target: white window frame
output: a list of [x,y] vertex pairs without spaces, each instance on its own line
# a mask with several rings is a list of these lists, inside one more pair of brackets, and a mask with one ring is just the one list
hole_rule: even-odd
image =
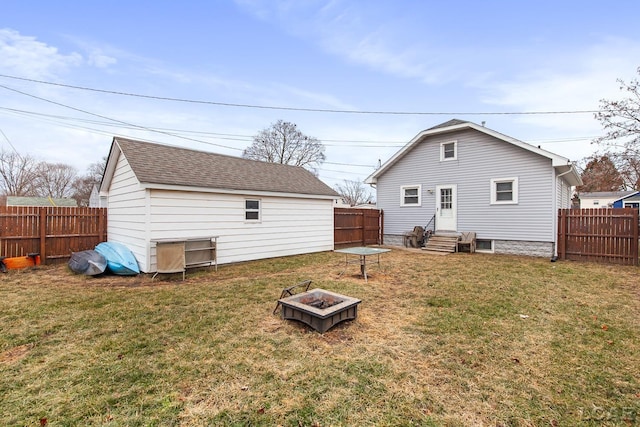
[[[253,198],[249,198],[244,200],[244,210],[245,222],[249,222],[253,223],[260,222],[262,217],[261,212],[262,203],[261,199]],[[258,207],[257,209],[247,208],[247,202],[256,202],[258,203]],[[251,218],[247,218],[247,214],[249,213],[253,213],[257,211],[258,217],[259,218],[255,219]]]
[[[401,186],[400,199],[400,206],[421,206],[422,197],[421,184],[417,185],[409,185]],[[405,203],[406,197],[406,190],[413,190],[413,189],[417,190],[417,203]]]
[[[476,242],[476,252],[485,253],[494,253],[494,240],[490,239],[477,239]],[[477,243],[478,240],[486,241],[490,242],[490,249],[488,249],[478,248]]]
[[[506,204],[518,204],[518,177],[511,177],[509,178],[505,178],[491,179],[491,204],[497,204],[501,205]],[[512,184],[512,200],[497,200],[497,184],[511,182]]]
[[[455,141],[450,141],[442,142],[440,145],[440,160],[441,162],[448,161],[452,161],[457,160],[457,152],[458,154],[457,145],[457,140],[453,140]],[[449,145],[453,143],[454,149],[454,155],[453,157],[445,158],[445,146]]]

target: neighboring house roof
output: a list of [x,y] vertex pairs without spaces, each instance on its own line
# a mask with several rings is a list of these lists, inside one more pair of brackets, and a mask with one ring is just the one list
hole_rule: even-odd
[[374,203],[362,203],[364,204],[360,204],[353,206],[353,208],[360,209],[377,209],[377,205]]
[[322,196],[337,198],[338,194],[309,171],[301,167],[252,160],[231,156],[160,144],[140,141],[118,137],[114,137],[101,187],[102,191],[108,187],[114,172],[119,151],[123,154],[141,184],[148,187],[181,187],[204,188],[231,191],[270,192]]
[[628,193],[626,194],[621,195],[614,200],[613,201],[612,203],[614,203],[621,200],[632,198],[637,195],[640,194],[640,191],[628,191],[619,193]]
[[551,160],[552,166],[556,169],[558,173],[563,175],[569,185],[581,185],[582,183],[580,176],[575,167],[568,158],[563,157],[511,137],[474,123],[457,119],[453,119],[435,126],[421,132],[395,154],[376,171],[366,178],[365,182],[371,184],[375,184],[378,177],[383,174],[399,160],[426,138],[435,135],[454,132],[462,130],[471,129],[481,132],[531,152],[547,158]]
[[77,207],[77,202],[75,199],[67,198],[57,198],[35,197],[7,196],[6,206],[47,206],[70,207]]
[[582,192],[577,196],[581,199],[609,199],[616,200],[631,195],[629,194],[637,193],[637,191],[617,191],[613,192]]

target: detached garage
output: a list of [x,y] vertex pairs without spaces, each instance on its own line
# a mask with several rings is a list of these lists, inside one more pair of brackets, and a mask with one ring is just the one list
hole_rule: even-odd
[[124,244],[134,253],[142,272],[149,273],[157,272],[156,247],[158,242],[217,238],[217,263],[221,264],[299,254],[334,250],[333,204],[339,195],[310,172],[300,167],[258,161],[171,146],[114,137],[108,158],[99,194],[107,198],[108,216],[108,240]]

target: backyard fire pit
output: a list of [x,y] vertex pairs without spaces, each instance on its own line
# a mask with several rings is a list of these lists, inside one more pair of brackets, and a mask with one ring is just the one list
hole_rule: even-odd
[[347,320],[354,320],[357,316],[357,306],[362,300],[317,288],[310,291],[300,293],[278,300],[282,307],[282,318],[289,320],[297,320],[310,326],[318,332],[323,333],[340,322]]

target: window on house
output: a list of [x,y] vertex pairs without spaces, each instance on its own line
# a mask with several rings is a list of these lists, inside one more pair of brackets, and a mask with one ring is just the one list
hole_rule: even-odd
[[493,244],[493,240],[481,239],[477,239],[476,242],[476,251],[481,252],[494,252]]
[[440,144],[440,161],[457,160],[457,141],[453,141]]
[[260,200],[245,200],[245,220],[250,221],[260,221]]
[[491,204],[518,204],[518,178],[505,178],[503,179],[491,179]]
[[415,186],[405,186],[401,187],[401,206],[421,206],[421,188],[420,184]]

